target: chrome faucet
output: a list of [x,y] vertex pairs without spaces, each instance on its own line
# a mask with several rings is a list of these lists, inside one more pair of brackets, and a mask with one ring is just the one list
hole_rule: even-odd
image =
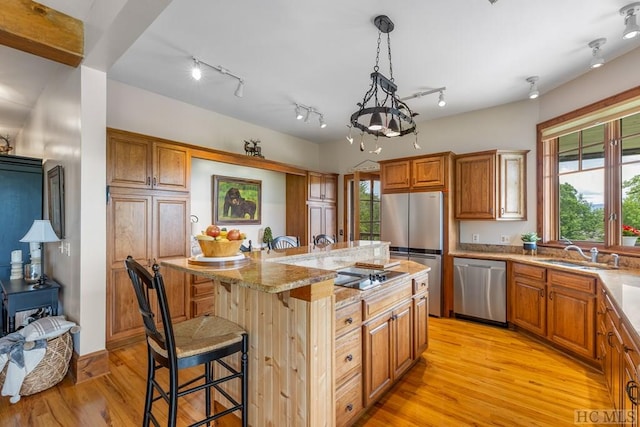
[[581,248],[576,245],[569,245],[564,248],[565,251],[571,250],[569,249],[574,249],[584,258],[594,263],[597,263],[598,251],[596,247],[591,248],[590,251],[591,257],[585,255]]
[[613,263],[613,267],[615,268],[619,268],[619,255],[614,253],[614,254],[611,255]]

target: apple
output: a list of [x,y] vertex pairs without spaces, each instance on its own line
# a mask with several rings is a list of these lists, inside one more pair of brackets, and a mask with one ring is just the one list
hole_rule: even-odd
[[217,237],[219,234],[220,236],[220,229],[218,226],[214,225],[209,225],[206,230],[205,234],[206,234],[212,237]]
[[240,238],[241,233],[240,232],[238,229],[232,229],[227,232],[227,239],[230,240],[239,240]]

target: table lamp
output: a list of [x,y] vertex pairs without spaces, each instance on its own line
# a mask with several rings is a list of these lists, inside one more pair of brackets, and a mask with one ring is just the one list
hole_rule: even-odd
[[30,250],[31,264],[29,274],[24,275],[27,282],[37,282],[41,287],[44,283],[44,277],[41,270],[41,250],[40,243],[52,242],[56,242],[60,240],[54,231],[49,220],[34,220],[34,221],[30,229],[20,241],[21,242],[26,242],[30,244]]

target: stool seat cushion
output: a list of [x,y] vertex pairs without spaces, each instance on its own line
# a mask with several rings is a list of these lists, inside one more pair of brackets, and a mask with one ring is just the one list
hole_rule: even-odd
[[[209,315],[195,318],[175,324],[173,325],[176,353],[178,359],[204,353],[231,345],[242,341],[242,334],[247,332],[235,323],[223,318],[216,316]],[[164,357],[167,357],[167,351],[163,349],[152,339],[148,339],[148,343],[156,352]]]

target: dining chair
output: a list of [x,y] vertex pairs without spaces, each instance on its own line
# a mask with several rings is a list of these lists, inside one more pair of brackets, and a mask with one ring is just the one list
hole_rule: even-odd
[[[176,426],[178,399],[193,392],[205,390],[205,418],[189,426],[207,425],[221,417],[239,410],[243,427],[248,426],[248,335],[245,330],[235,323],[217,316],[201,316],[174,324],[172,322],[163,279],[158,263],[152,266],[153,275],[130,256],[125,260],[125,266],[133,286],[144,325],[147,344],[147,381],[143,422],[143,426],[148,427],[151,421],[156,427],[160,425],[157,417],[152,413],[154,403],[162,398],[168,405],[167,426]],[[231,403],[231,407],[212,415],[211,395],[212,387]],[[178,372],[183,369],[203,365],[205,372],[180,384]],[[233,380],[239,381],[240,399],[234,397],[220,385]],[[240,369],[235,369],[221,358],[237,353],[240,355]],[[169,386],[164,388],[156,378],[156,373],[163,368],[168,370]],[[214,378],[215,361],[220,367],[221,378]],[[160,316],[158,320],[152,307],[156,307],[155,299]]]
[[320,234],[318,235],[313,237],[313,240],[314,246],[325,246],[327,245],[334,244],[336,241],[335,235],[331,236],[330,236],[326,234]]
[[300,246],[299,242],[299,238],[296,236],[278,236],[273,239],[271,243],[271,249],[282,249],[298,247]]

